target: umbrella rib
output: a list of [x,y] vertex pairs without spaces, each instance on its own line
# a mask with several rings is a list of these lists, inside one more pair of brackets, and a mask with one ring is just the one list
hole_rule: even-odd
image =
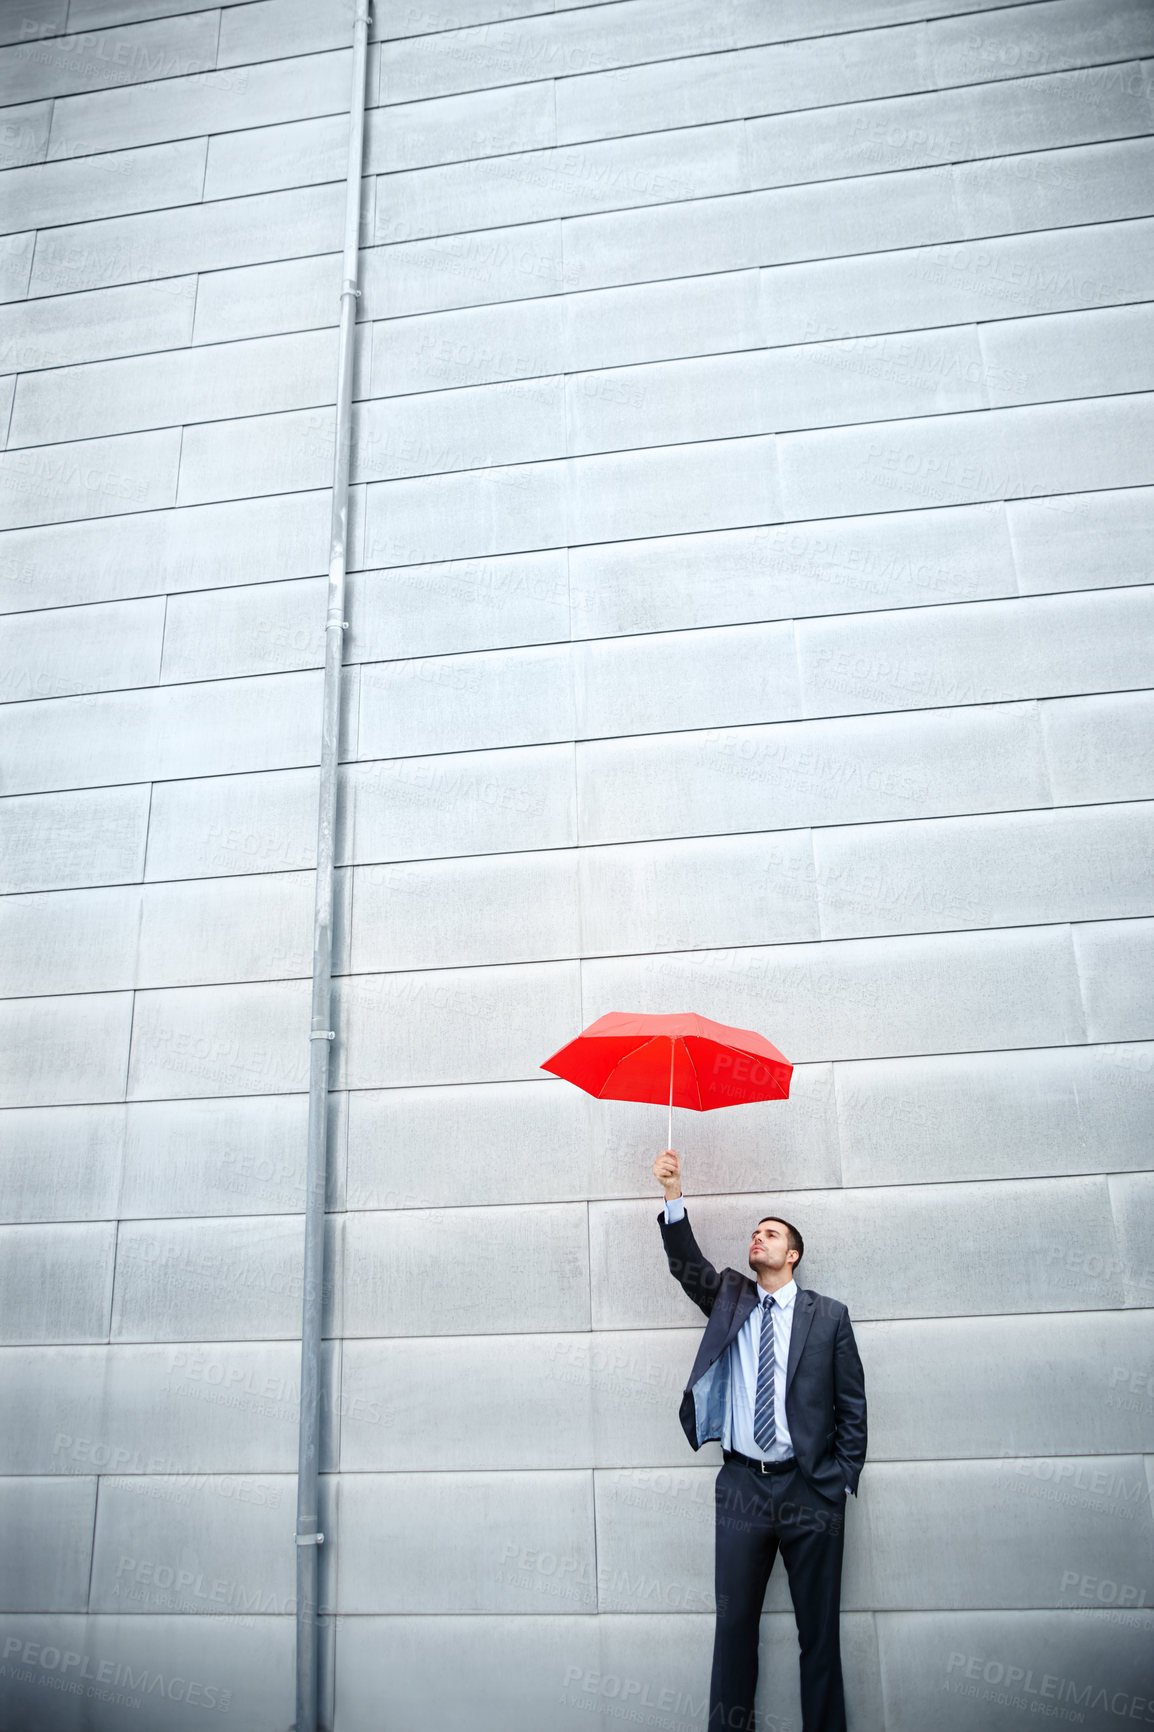
[[613,1078],[620,1066],[650,1046],[669,1037],[665,1035],[654,1035],[629,1051],[621,1057],[609,1072],[596,1098],[605,1098],[604,1089]]
[[683,1038],[681,1042],[691,1069],[697,1090],[698,1106],[699,1111],[706,1110],[703,1104],[700,1081],[692,1056]]

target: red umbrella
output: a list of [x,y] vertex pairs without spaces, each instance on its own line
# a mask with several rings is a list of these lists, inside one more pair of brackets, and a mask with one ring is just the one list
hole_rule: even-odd
[[596,1097],[669,1104],[669,1147],[672,1143],[672,1110],[674,1104],[702,1112],[734,1104],[788,1097],[792,1066],[772,1044],[757,1032],[723,1025],[695,1013],[648,1015],[614,1012],[599,1018],[539,1067],[572,1082]]

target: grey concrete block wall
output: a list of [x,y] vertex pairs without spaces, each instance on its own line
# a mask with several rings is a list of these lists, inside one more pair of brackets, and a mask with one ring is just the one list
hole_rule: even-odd
[[[712,1444],[694,1457],[675,1416],[701,1322],[664,1268],[650,1164],[665,1135],[660,1111],[594,1101],[539,1071],[540,1060],[605,1009],[693,1010],[764,1030],[796,1064],[790,1101],[678,1121],[693,1220],[715,1262],[740,1261],[749,1216],[780,1208],[808,1235],[804,1280],[849,1302],[866,1367],[872,1448],[848,1525],[843,1641],[852,1732],[1018,1732],[1046,1709],[1097,1729],[1150,1716],[1154,1067],[1151,634],[1154,12],[1140,0],[733,0],[424,0],[377,6],[372,30],[337,856],[323,1446],[323,1719],[336,1732],[443,1724],[531,1732],[635,1713],[672,1732],[704,1724],[711,1625]],[[255,1732],[290,1726],[300,1263],[324,597],[351,12],[350,0],[25,0],[0,12],[0,1531],[0,1718],[18,1732],[169,1732],[208,1711]],[[759,1707],[770,1725],[799,1724],[793,1625],[781,1579],[767,1598]]]

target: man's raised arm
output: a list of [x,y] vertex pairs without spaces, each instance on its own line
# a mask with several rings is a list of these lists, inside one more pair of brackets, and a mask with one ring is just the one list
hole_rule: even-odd
[[666,1149],[655,1161],[653,1171],[665,1192],[666,1204],[658,1219],[670,1269],[690,1299],[707,1315],[711,1314],[720,1283],[720,1275],[698,1247],[687,1219],[681,1192],[680,1160],[675,1151]]

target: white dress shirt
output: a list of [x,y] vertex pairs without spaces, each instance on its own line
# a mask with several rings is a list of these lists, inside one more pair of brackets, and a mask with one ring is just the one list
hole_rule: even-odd
[[[773,1294],[775,1444],[768,1451],[762,1450],[755,1440],[753,1426],[763,1309],[767,1291],[758,1286],[758,1301],[728,1350],[732,1363],[730,1412],[721,1445],[757,1460],[782,1461],[793,1457],[794,1452],[785,1413],[785,1387],[794,1305],[798,1289],[792,1278]],[[673,1224],[685,1215],[684,1197],[665,1201],[666,1223]]]

